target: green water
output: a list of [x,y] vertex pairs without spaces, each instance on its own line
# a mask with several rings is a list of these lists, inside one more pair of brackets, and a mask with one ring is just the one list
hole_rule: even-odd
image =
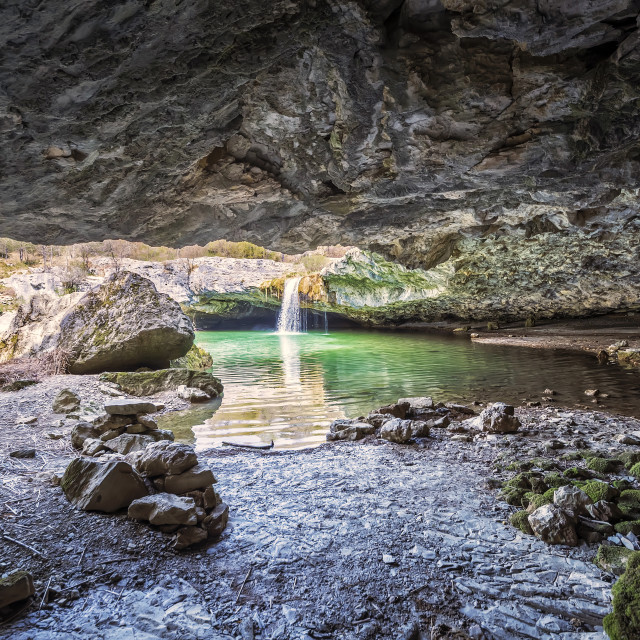
[[215,373],[226,387],[223,400],[176,414],[168,414],[166,426],[174,429],[179,440],[195,442],[200,447],[218,446],[222,440],[254,444],[275,442],[276,448],[300,448],[324,442],[329,423],[336,418],[359,416],[401,397],[429,395],[440,401],[505,401],[519,404],[524,400],[539,400],[546,388],[554,388],[559,406],[591,405],[583,390],[596,388],[610,396],[598,407],[623,414],[640,416],[640,375],[616,366],[600,366],[592,355],[477,344],[468,340],[413,333],[342,331],[325,335],[318,333],[281,336],[265,332],[198,332],[196,342],[212,354]]

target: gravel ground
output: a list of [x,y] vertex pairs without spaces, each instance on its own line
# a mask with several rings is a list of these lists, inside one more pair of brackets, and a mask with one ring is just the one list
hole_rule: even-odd
[[[76,454],[67,443],[71,424],[50,413],[51,401],[59,389],[73,386],[86,404],[104,402],[107,398],[95,377],[59,376],[17,392],[0,394],[0,505],[3,534],[33,548],[29,549],[5,539],[0,550],[0,572],[23,567],[33,573],[39,595],[14,619],[0,625],[0,637],[20,640],[131,639],[264,639],[465,638],[594,640],[604,638],[599,623],[609,609],[611,577],[592,565],[597,546],[549,547],[506,524],[513,509],[496,498],[494,462],[498,456],[537,455],[548,438],[562,439],[570,450],[572,438],[581,438],[596,446],[609,446],[614,434],[640,430],[639,420],[553,407],[518,409],[524,425],[518,435],[482,436],[471,442],[451,441],[452,433],[441,429],[414,445],[395,445],[379,440],[327,444],[311,450],[284,453],[209,449],[198,454],[219,479],[218,490],[231,509],[230,524],[220,540],[207,548],[175,552],[169,546],[170,537],[119,515],[75,511],[52,481]],[[9,457],[7,452],[27,445],[37,449],[37,458],[24,460]],[[47,583],[58,597],[49,603],[40,601]],[[37,416],[34,425],[23,425],[20,417]],[[164,393],[169,410],[181,406]]]

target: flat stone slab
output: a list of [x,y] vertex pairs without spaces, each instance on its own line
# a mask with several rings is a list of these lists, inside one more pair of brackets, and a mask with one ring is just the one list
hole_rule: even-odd
[[156,405],[152,402],[134,399],[118,399],[105,403],[104,407],[106,412],[111,415],[119,415],[130,416],[140,414],[146,414],[156,412]]

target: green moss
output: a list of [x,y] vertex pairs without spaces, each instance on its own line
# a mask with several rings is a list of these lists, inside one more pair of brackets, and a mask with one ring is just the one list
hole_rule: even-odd
[[528,520],[528,515],[529,515],[526,511],[522,510],[514,513],[510,516],[510,521],[512,525],[520,530],[524,533],[529,535],[533,535],[533,531],[530,526]]
[[626,451],[617,456],[624,464],[625,468],[630,469],[636,464],[640,463],[640,452],[636,451]]
[[571,482],[561,474],[557,472],[553,472],[545,475],[544,480],[548,486],[553,488],[557,488],[571,484]]
[[627,519],[632,520],[640,519],[640,490],[633,490],[629,489],[621,492],[618,502],[618,506]]
[[561,459],[568,461],[573,461],[582,459],[584,457],[578,451],[574,451],[561,455]]
[[624,535],[627,535],[628,533],[632,533],[637,536],[640,536],[640,520],[635,520],[631,521],[625,521],[617,523],[614,527],[615,531]]
[[640,552],[635,552],[628,560],[626,570],[617,582],[612,586],[613,602],[613,612],[607,615],[603,621],[604,629],[611,640],[634,640],[640,637]]
[[633,484],[631,483],[627,480],[616,480],[612,483],[614,487],[620,491],[624,491],[633,488]]
[[572,467],[566,470],[565,470],[563,475],[568,478],[575,479],[589,479],[593,478],[595,474],[587,469],[580,467]]
[[640,462],[638,462],[629,469],[629,473],[635,477],[640,479]]
[[502,498],[509,504],[516,506],[522,506],[528,504],[529,498],[525,494],[532,493],[542,493],[549,488],[544,483],[541,473],[536,472],[524,472],[515,476],[505,483],[501,493]]
[[619,491],[607,483],[597,480],[591,480],[584,483],[580,483],[580,487],[591,499],[595,503],[601,500],[610,501],[619,495]]
[[531,469],[533,465],[531,461],[515,461],[506,466],[506,470],[511,471],[527,471]]
[[592,457],[587,460],[587,468],[600,473],[609,473],[615,471],[617,467],[621,466],[623,463],[619,459]]
[[[528,508],[533,511],[546,504],[549,504],[553,502],[553,489],[551,489],[543,494],[532,494],[528,504]],[[547,495],[551,492],[551,496]]]
[[193,344],[191,348],[184,357],[171,361],[170,366],[173,368],[182,368],[196,370],[203,370],[213,367],[213,360],[210,354],[205,350],[195,344]]
[[624,571],[627,565],[628,560],[635,553],[623,546],[613,546],[601,545],[598,550],[597,554],[594,561],[597,566],[603,570],[620,576]]

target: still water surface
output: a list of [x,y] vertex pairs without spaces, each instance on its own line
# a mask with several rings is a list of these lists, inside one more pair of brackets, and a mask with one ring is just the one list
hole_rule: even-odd
[[336,418],[359,416],[401,397],[429,395],[438,401],[506,401],[520,404],[524,399],[538,401],[546,388],[554,389],[559,406],[593,406],[583,390],[596,388],[609,395],[598,407],[616,413],[640,416],[640,374],[617,366],[599,365],[592,355],[555,351],[476,344],[466,339],[411,333],[347,331],[285,335],[254,331],[213,331],[197,333],[196,343],[211,353],[215,364],[212,372],[224,382],[224,400],[196,406],[183,412],[167,414],[161,426],[173,429],[178,439],[205,447],[221,445],[222,440],[253,444],[275,443],[276,448],[303,448],[324,442],[329,423]]

